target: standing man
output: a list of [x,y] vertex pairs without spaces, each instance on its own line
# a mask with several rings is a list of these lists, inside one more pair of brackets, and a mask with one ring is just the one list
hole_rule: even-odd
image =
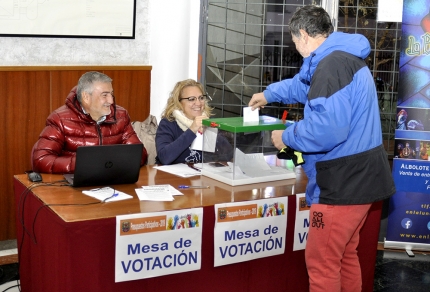
[[357,252],[360,231],[365,221],[372,203],[388,198],[395,192],[395,188],[385,150],[383,146],[377,94],[373,78],[364,60],[370,53],[369,41],[363,35],[333,32],[333,27],[329,16],[325,10],[316,6],[304,6],[295,12],[290,21],[290,31],[297,50],[304,59],[299,73],[292,78],[269,85],[264,92],[254,94],[249,104],[253,109],[263,107],[269,102],[281,102],[285,104],[300,103],[304,104],[304,119],[283,130],[272,132],[272,141],[276,148],[281,149],[287,146],[302,153],[305,162],[302,166],[308,177],[306,199],[310,209],[310,228],[305,253],[311,291],[346,291],[350,292],[361,291],[362,284],[361,273]]
[[[47,173],[74,173],[77,146],[86,146],[112,144],[141,144],[131,124],[129,115],[125,109],[115,104],[112,85],[112,79],[103,73],[95,72],[87,72],[78,80],[78,85],[73,88],[66,99],[66,103],[51,113],[47,119],[46,124],[32,150],[31,158],[33,171]],[[147,161],[147,150],[143,147],[141,166]]]

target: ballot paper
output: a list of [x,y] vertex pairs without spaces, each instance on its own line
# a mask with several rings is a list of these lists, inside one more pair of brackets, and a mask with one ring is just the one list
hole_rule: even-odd
[[203,151],[207,152],[211,152],[214,153],[216,148],[217,138],[218,132],[218,128],[214,128],[209,127],[205,128],[203,138]]
[[196,133],[196,137],[190,147],[191,149],[196,150],[214,153],[216,148],[216,143],[217,139],[218,129],[216,128],[206,127],[203,134],[198,132]]
[[173,201],[174,199],[173,195],[183,195],[183,193],[182,193],[170,185],[152,185],[150,186],[142,186],[141,188],[135,189],[137,195],[139,199],[139,200],[158,201]]
[[244,125],[258,125],[259,123],[259,109],[252,110],[252,107],[244,107],[243,110],[243,121]]
[[192,149],[202,151],[203,147],[203,134],[199,132],[196,133],[196,137],[193,141],[190,147]]
[[245,175],[252,177],[257,177],[266,171],[271,171],[271,168],[266,161],[263,153],[254,153],[246,154],[237,148],[236,147],[235,158],[235,165],[241,169]]
[[158,185],[161,186],[168,186],[170,192],[172,196],[183,195],[184,195],[184,194],[172,186],[170,185]]
[[89,196],[97,199],[103,202],[108,202],[124,200],[133,198],[133,196],[127,194],[114,189],[110,187],[105,187],[101,188],[95,188],[97,189],[86,190],[82,191],[82,193]]

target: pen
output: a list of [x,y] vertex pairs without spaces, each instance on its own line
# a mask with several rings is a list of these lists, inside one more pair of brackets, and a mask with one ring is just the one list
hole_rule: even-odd
[[179,185],[179,189],[186,189],[190,188],[197,189],[206,189],[211,187],[208,186],[193,186],[183,185]]
[[118,196],[120,194],[117,193],[112,194],[110,197],[105,198],[103,201],[104,202],[108,201],[108,200]]
[[201,169],[200,169],[196,167],[192,164],[188,163],[187,165],[189,165],[187,166],[199,172],[201,172]]

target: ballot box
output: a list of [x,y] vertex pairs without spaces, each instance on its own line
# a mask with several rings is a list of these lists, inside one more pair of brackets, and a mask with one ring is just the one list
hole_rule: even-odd
[[274,117],[264,116],[260,116],[258,121],[252,122],[244,122],[242,117],[216,118],[203,120],[203,146],[201,172],[203,175],[233,186],[288,179],[295,178],[294,163],[290,160],[275,159],[278,151],[271,142],[271,134],[273,130],[284,130],[294,122],[280,120]]

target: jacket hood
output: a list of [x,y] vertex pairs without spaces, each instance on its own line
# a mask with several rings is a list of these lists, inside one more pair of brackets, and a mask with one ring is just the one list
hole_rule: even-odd
[[300,79],[305,80],[308,85],[314,72],[320,61],[325,57],[331,53],[335,51],[341,51],[349,53],[362,59],[365,59],[370,53],[370,46],[369,42],[366,37],[360,34],[353,34],[338,32],[333,32],[318,48],[307,57],[303,59],[303,64],[301,68],[299,73]]
[[[71,89],[71,90],[68,95],[65,102],[66,106],[72,110],[79,116],[83,119],[88,119],[92,121],[94,121],[89,114],[85,114],[79,101],[78,101],[76,92],[77,90],[77,86],[76,86]],[[116,105],[115,100],[114,98],[114,102],[111,106],[111,112],[106,118],[104,122],[111,123],[115,123],[116,121]]]

